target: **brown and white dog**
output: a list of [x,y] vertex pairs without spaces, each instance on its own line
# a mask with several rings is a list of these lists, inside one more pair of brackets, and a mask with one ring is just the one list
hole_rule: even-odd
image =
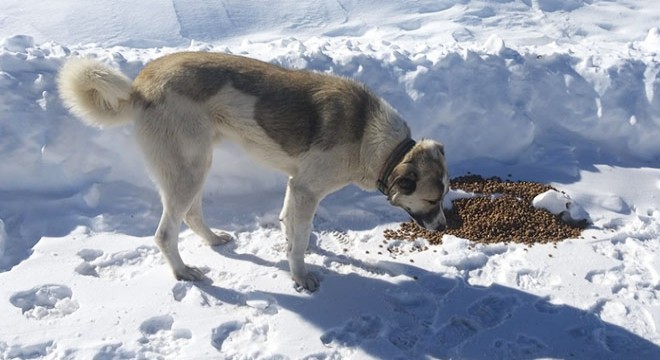
[[147,64],[133,82],[117,70],[91,59],[71,59],[63,65],[58,79],[60,95],[65,105],[89,125],[108,126],[134,121],[136,135],[152,176],[160,191],[163,212],[154,239],[178,280],[201,280],[205,275],[198,269],[184,264],[178,250],[178,237],[182,220],[211,246],[231,241],[230,234],[212,231],[205,223],[202,213],[202,188],[211,163],[213,145],[224,139],[234,141],[266,165],[283,171],[289,178],[280,219],[288,244],[288,257],[291,274],[297,286],[313,291],[319,286],[318,278],[306,270],[304,256],[312,229],[312,220],[319,202],[328,194],[352,182],[364,189],[378,189],[387,195],[391,204],[404,209],[422,226],[428,229],[441,230],[447,225],[441,204],[449,185],[442,144],[430,140],[412,141],[408,126],[396,111],[362,85],[345,78],[301,70],[292,70],[249,58],[219,53],[183,52],[162,57]]

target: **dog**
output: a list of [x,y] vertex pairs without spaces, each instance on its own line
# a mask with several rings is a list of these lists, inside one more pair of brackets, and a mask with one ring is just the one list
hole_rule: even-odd
[[447,225],[441,202],[449,187],[443,144],[427,139],[415,142],[405,121],[387,102],[373,94],[367,87],[351,79],[309,71],[289,69],[246,57],[211,52],[182,52],[164,56],[148,63],[132,81],[118,70],[95,60],[80,58],[69,59],[61,68],[57,81],[61,100],[70,111],[91,126],[108,127],[134,121],[134,132],[162,201],[163,212],[155,234],[155,241],[178,280],[197,281],[205,278],[202,271],[183,262],[178,249],[178,237],[182,221],[211,246],[223,244],[233,239],[227,232],[213,232],[205,222],[202,211],[202,188],[211,163],[213,146],[224,139],[239,144],[259,161],[289,175],[280,220],[287,242],[287,256],[291,275],[297,288],[315,291],[319,285],[318,277],[306,269],[304,257],[312,230],[312,221],[319,202],[328,194],[352,183],[366,190],[379,189],[392,205],[404,209],[423,228],[442,231]]

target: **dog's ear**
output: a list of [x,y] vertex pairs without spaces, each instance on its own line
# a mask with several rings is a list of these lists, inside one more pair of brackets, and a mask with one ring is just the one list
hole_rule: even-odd
[[445,152],[444,145],[439,143],[438,142],[438,146],[439,152],[443,155],[441,156],[445,156]]
[[411,195],[416,189],[416,184],[418,177],[416,173],[412,171],[408,171],[403,175],[399,177],[395,180],[395,185],[399,191],[397,191],[403,195]]

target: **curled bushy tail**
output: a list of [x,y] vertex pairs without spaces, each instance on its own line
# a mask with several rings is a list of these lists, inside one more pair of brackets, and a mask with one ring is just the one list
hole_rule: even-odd
[[86,124],[100,127],[119,125],[133,120],[134,112],[130,99],[131,91],[131,80],[119,71],[95,60],[76,58],[67,61],[60,70],[58,78],[58,85],[60,97],[65,105],[73,113],[82,119]]

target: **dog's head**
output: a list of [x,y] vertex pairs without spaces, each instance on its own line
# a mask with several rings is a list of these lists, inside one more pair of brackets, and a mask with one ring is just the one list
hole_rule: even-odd
[[449,188],[449,178],[446,166],[443,145],[431,140],[421,140],[406,154],[402,160],[393,170],[389,178],[390,187],[388,193],[390,203],[405,210],[419,225],[427,229],[441,231],[446,228],[446,219],[442,208],[443,199]]

